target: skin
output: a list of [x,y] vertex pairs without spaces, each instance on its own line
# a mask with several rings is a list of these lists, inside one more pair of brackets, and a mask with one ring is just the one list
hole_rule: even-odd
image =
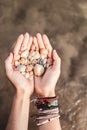
[[40,96],[46,96],[44,97],[49,96],[55,96],[55,87],[58,79],[60,75],[60,68],[61,62],[60,58],[57,54],[56,50],[53,50],[49,40],[47,36],[46,35],[40,36],[42,35],[38,33],[36,36],[37,39],[38,49],[44,48],[48,50],[49,54],[48,52],[48,58],[54,59],[53,60],[53,65],[49,67],[48,68],[45,73],[42,77],[35,77],[35,92]]
[[[9,118],[6,130],[19,130],[19,129],[23,130],[27,130],[28,128],[28,122],[29,116],[28,118],[29,113],[30,103],[30,99],[31,95],[35,92],[37,95],[47,97],[55,96],[55,87],[58,79],[60,75],[60,71],[61,61],[55,50],[53,50],[49,40],[47,36],[46,35],[42,35],[39,33],[35,36],[37,37],[31,37],[27,32],[25,35],[21,34],[18,38],[15,45],[13,52],[14,53],[10,53],[10,54],[5,61],[6,74],[8,78],[13,84],[15,88],[15,93],[14,97],[13,102],[11,113]],[[19,72],[15,70],[14,70],[13,66],[14,60],[14,55],[17,55],[22,51],[26,49],[30,50],[30,49],[34,50],[38,50],[42,48],[44,48],[48,50],[48,58],[54,59],[53,60],[53,65],[49,67],[48,68],[43,76],[41,77],[32,76],[31,79],[32,80],[27,79]],[[46,130],[50,129],[55,130],[61,130],[59,119],[54,119],[54,120],[46,124],[39,127],[39,130]]]

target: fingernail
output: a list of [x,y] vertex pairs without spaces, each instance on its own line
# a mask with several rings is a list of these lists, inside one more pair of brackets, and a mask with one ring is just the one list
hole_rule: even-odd
[[25,36],[29,35],[28,31],[27,33],[26,31]]

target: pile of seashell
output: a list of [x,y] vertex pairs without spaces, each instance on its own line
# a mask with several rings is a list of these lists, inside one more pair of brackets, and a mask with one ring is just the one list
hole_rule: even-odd
[[43,49],[45,48],[41,49],[38,51],[32,50],[28,51],[27,49],[22,52],[20,53],[22,54],[14,55],[14,65],[16,69],[17,70],[21,72],[26,78],[28,78],[32,75],[34,74],[36,76],[42,76],[45,72],[47,68],[51,65],[52,65],[52,59],[48,59],[48,53],[47,49]]

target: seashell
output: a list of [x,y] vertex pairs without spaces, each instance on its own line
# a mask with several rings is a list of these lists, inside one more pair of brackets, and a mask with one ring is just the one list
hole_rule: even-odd
[[30,51],[26,50],[21,53],[21,57],[26,58],[28,57],[29,52]]
[[39,59],[40,58],[40,54],[37,50],[36,52],[35,50],[34,59]]
[[25,71],[20,73],[22,73],[22,75],[24,75],[27,73]]
[[43,65],[47,63],[47,59],[46,57],[43,61]]
[[19,63],[23,65],[27,65],[28,61],[26,58],[21,57],[21,60],[20,58]]
[[36,64],[34,68],[34,74],[37,76],[41,76],[44,72],[44,67],[42,65],[38,64]]
[[32,60],[40,58],[40,55],[38,51],[30,51],[30,53],[28,57],[28,59]]
[[20,72],[24,72],[26,70],[26,66],[24,65],[19,65],[17,68]]
[[14,54],[14,60],[19,60],[20,59],[20,55],[18,54]]
[[29,78],[30,76],[29,72],[28,74],[27,72],[25,75],[26,78]]
[[40,50],[40,54],[43,56],[47,57],[48,53],[47,49],[43,48],[41,49]]
[[31,77],[33,75],[33,71],[32,71],[28,74],[30,74]]
[[16,67],[20,65],[20,62],[19,61],[15,61],[14,64]]
[[28,65],[27,67],[26,65],[26,72],[28,72],[32,71],[33,67],[32,65]]

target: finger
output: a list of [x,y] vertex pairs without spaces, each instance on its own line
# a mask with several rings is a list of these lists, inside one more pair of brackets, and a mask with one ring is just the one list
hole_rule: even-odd
[[19,35],[19,36],[16,42],[13,52],[14,54],[18,55],[18,54],[20,50],[23,39],[23,34]]
[[29,40],[29,33],[25,33],[22,45],[21,46],[21,51],[23,51],[27,49],[27,45]]
[[31,50],[35,50],[35,46],[32,42],[31,49]]
[[37,33],[36,38],[37,36],[37,41],[39,49],[44,48],[45,48],[44,45],[41,34],[39,33]]
[[30,35],[27,47],[28,50],[30,50],[32,43],[32,37]]
[[52,56],[52,47],[48,38],[47,35],[44,34],[42,37],[45,48],[48,50],[48,57],[51,58]]
[[61,60],[56,51],[57,50],[53,50],[53,69],[55,70],[59,70],[61,65]]
[[39,49],[36,37],[33,37],[33,42],[35,46],[35,50],[39,50]]
[[5,63],[6,73],[11,73],[9,72],[13,71],[12,63],[13,59],[13,54],[11,52],[5,61]]

